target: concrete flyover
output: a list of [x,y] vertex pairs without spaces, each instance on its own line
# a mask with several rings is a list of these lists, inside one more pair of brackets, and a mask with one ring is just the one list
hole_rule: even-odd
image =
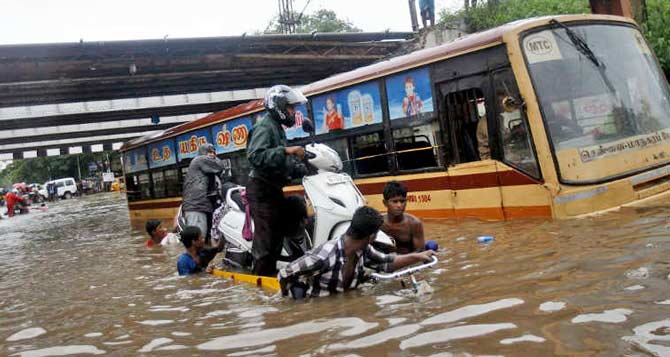
[[278,83],[301,85],[378,61],[390,55],[413,38],[413,33],[387,33],[327,33],[172,39],[15,45],[0,45],[0,159],[27,157],[93,150],[104,147],[168,127],[263,96],[266,87]]

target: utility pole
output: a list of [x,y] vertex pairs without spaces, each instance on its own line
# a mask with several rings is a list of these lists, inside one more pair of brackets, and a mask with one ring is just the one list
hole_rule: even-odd
[[77,154],[77,162],[78,174],[79,180],[81,183],[81,176],[80,159],[80,154]]
[[410,14],[412,27],[412,31],[416,32],[419,28],[417,15],[416,8],[415,0],[408,0],[409,4]]
[[297,21],[295,18],[295,14],[293,10],[293,0],[278,0],[279,10],[279,17],[278,22],[280,26],[281,32],[286,34],[290,34],[295,32]]
[[593,14],[602,14],[615,15],[627,17],[632,19],[634,18],[634,14],[630,0],[589,0],[590,6]]

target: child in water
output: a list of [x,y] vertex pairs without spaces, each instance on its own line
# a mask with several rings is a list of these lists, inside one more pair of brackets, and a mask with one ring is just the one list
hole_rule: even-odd
[[383,191],[383,203],[387,210],[381,230],[385,233],[394,238],[396,245],[397,253],[404,254],[423,251],[425,247],[423,225],[420,219],[412,215],[405,212],[407,201],[407,187],[401,182],[395,181],[391,181],[385,184]]

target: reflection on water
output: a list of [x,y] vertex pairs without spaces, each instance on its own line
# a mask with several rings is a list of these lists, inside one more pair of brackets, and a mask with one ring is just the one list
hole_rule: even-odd
[[[294,303],[252,286],[240,285],[206,275],[184,278],[176,276],[176,259],[182,249],[145,248],[146,232],[130,228],[124,198],[116,194],[102,194],[56,203],[47,211],[0,220],[0,347],[0,355],[33,356],[55,356],[71,354],[170,355],[224,354],[230,356],[271,355],[384,355],[388,354],[429,356],[447,352],[456,355],[669,355],[670,351],[670,304],[668,242],[670,198],[643,208],[628,208],[602,216],[578,220],[550,222],[542,221],[490,222],[470,221],[426,222],[427,237],[437,240],[442,248],[437,268],[416,275],[433,287],[434,293],[416,296],[401,288],[399,282],[387,282],[342,295]],[[490,244],[477,244],[476,236],[493,235],[496,239]]]

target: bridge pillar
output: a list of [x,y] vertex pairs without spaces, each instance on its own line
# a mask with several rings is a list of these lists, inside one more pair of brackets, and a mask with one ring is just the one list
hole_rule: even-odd
[[103,146],[103,151],[112,151],[113,149],[113,144],[111,143],[104,143]]
[[45,149],[38,149],[37,152],[37,157],[43,157],[47,156],[47,150]]
[[19,160],[23,159],[23,152],[14,152],[12,153],[13,159],[14,160]]
[[69,153],[69,151],[67,147],[63,147],[59,148],[60,152],[60,155],[68,155]]

